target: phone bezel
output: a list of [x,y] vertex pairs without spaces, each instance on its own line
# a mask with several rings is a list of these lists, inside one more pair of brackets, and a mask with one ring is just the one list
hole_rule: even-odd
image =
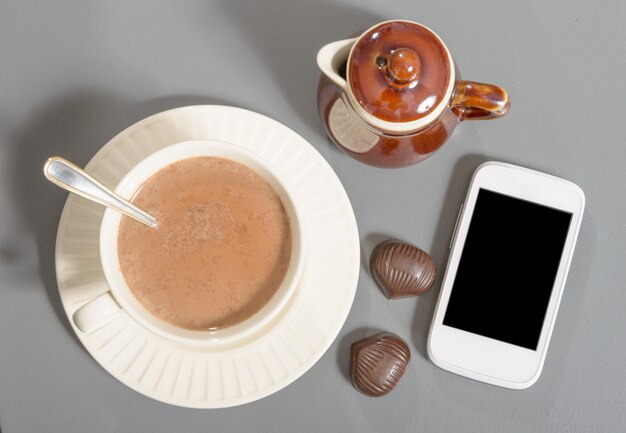
[[[535,383],[541,373],[578,234],[584,209],[585,197],[581,189],[573,183],[544,173],[500,162],[487,162],[478,167],[473,176],[458,222],[452,243],[450,253],[428,339],[428,351],[430,359],[439,367],[470,378],[513,389],[524,389]],[[572,213],[572,217],[536,351],[457,329],[442,324],[475,205],[478,193],[481,188]]]

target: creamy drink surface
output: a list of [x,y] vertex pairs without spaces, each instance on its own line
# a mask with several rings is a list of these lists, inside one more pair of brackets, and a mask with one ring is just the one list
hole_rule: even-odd
[[246,166],[227,159],[214,157],[194,157],[173,163],[156,173],[143,184],[131,201],[157,218],[160,226],[155,230],[124,216],[119,228],[118,245],[120,268],[131,291],[141,304],[156,317],[183,328],[198,330],[217,329],[234,325],[248,318],[262,308],[271,298],[285,277],[291,256],[292,242],[289,218],[277,193],[264,178]]

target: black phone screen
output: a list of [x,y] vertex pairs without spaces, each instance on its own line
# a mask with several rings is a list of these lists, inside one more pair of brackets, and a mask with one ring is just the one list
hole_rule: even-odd
[[529,349],[536,350],[572,217],[571,213],[566,212],[484,189],[480,189],[453,285],[443,324],[455,328]]

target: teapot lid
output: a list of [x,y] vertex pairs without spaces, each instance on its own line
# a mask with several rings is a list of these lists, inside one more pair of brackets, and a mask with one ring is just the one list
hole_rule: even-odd
[[420,129],[436,120],[446,108],[451,97],[455,79],[454,65],[450,53],[439,37],[425,26],[409,21],[388,21],[376,25],[365,32],[352,47],[348,61],[346,74],[349,85],[349,94],[357,111],[372,125],[388,132],[397,133],[412,131]]

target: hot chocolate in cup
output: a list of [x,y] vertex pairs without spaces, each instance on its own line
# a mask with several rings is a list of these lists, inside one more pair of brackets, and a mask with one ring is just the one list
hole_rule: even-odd
[[[114,319],[122,310],[142,326],[159,336],[186,344],[208,344],[232,342],[252,335],[271,322],[286,305],[295,290],[303,271],[305,250],[305,236],[301,211],[292,193],[275,168],[258,155],[241,146],[210,140],[175,144],[153,153],[138,164],[120,181],[114,192],[129,200],[145,198],[143,206],[160,221],[157,229],[149,229],[111,209],[105,209],[100,231],[100,252],[103,271],[110,290],[80,307],[73,315],[74,324],[83,332],[90,333]],[[188,174],[199,173],[190,184],[167,185],[170,179],[183,178]],[[212,317],[213,303],[222,305]],[[164,196],[159,200],[159,185],[163,185]],[[149,230],[173,230],[168,232],[153,233]],[[165,213],[169,202],[172,214]]]

